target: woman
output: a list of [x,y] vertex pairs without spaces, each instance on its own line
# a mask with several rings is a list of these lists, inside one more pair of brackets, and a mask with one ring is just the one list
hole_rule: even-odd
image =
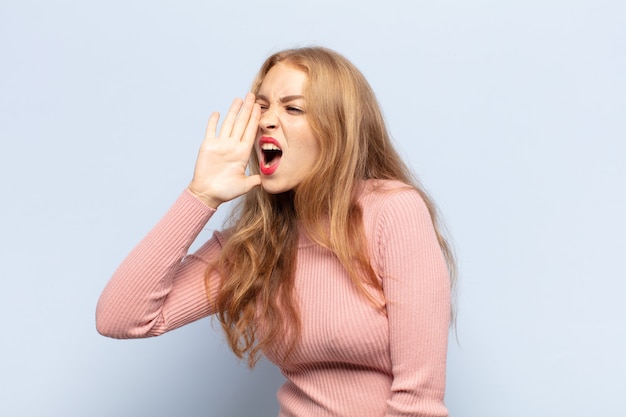
[[[100,297],[97,312],[97,329],[103,335],[119,338],[152,337],[216,313],[235,354],[253,366],[261,352],[279,366],[288,381],[279,389],[280,416],[447,416],[444,398],[447,339],[450,316],[450,287],[455,264],[446,243],[438,231],[433,205],[415,182],[393,148],[375,97],[361,73],[341,55],[327,49],[314,47],[282,51],[267,58],[245,100],[235,100],[217,134],[218,113],[211,115],[191,183],[164,217],[122,263]],[[220,204],[243,195],[231,228],[217,233],[195,253],[187,254],[189,247]]]

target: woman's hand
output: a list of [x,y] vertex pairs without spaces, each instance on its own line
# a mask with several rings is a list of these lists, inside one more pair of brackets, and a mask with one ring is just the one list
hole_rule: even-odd
[[246,193],[262,182],[259,175],[246,175],[246,169],[257,133],[260,116],[260,107],[255,102],[255,95],[249,92],[243,101],[235,98],[217,135],[217,126],[220,114],[216,112],[211,115],[207,126],[205,138],[201,146],[195,166],[193,179],[188,187],[190,192],[210,207],[217,208],[221,203],[229,201]]

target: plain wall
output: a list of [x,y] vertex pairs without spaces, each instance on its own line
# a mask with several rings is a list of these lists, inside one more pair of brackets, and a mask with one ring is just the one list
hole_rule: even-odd
[[[95,331],[94,312],[99,294],[120,261],[161,216],[189,182],[209,113],[226,110],[233,98],[245,94],[259,65],[268,54],[286,47],[315,44],[337,49],[363,70],[377,94],[397,145],[438,203],[457,248],[460,270],[458,340],[450,338],[447,401],[452,417],[619,416],[626,407],[626,330],[623,298],[625,293],[626,214],[626,4],[622,1],[326,1],[303,2],[118,1],[0,1],[0,234],[1,296],[0,416],[128,417],[276,416],[275,392],[283,377],[267,362],[251,373],[230,354],[215,322],[203,320],[158,338],[122,342],[102,337]],[[201,237],[220,227],[224,209]]]

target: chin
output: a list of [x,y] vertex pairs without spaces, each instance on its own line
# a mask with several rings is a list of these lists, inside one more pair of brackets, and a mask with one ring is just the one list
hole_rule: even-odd
[[274,184],[272,180],[262,180],[261,186],[265,192],[266,192],[270,194],[279,194],[290,190],[290,188],[283,185],[282,187],[280,184]]

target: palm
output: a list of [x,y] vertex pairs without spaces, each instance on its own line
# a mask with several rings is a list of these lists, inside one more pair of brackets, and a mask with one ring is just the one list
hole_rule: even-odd
[[239,99],[235,100],[231,106],[218,133],[217,128],[219,113],[213,113],[209,120],[205,137],[199,152],[194,172],[194,176],[188,189],[196,196],[212,207],[216,207],[223,202],[231,200],[247,192],[260,183],[260,177],[256,175],[246,176],[246,169],[255,139],[260,115],[260,108],[254,102],[254,94],[248,94],[243,102]]

